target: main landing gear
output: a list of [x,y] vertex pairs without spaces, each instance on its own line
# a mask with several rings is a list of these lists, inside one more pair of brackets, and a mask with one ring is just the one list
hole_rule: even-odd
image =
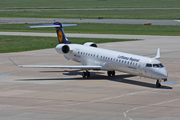
[[[90,72],[87,70],[83,70],[82,75],[83,78],[89,78],[90,76]],[[115,76],[115,71],[107,71],[108,76]]]
[[115,71],[107,71],[108,76],[115,76]]
[[85,78],[87,77],[88,79],[90,76],[90,72],[86,70],[87,71],[82,72],[82,77]]

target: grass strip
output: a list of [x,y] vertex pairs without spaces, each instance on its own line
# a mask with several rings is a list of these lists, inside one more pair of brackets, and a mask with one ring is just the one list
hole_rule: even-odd
[[[36,37],[18,36],[0,36],[0,53],[16,52],[25,51],[35,50],[42,49],[51,48],[55,48],[58,43],[58,42],[57,38],[53,37]],[[131,39],[111,39],[93,38],[69,38],[69,40],[73,43],[80,44],[84,44],[86,42],[105,43],[110,42],[117,42],[130,41],[134,41]]]
[[180,1],[178,0],[1,0],[0,3],[0,8],[3,9],[16,9],[16,8],[20,9],[27,8],[31,9],[44,8],[133,8],[142,7],[146,8],[165,7],[180,7]]
[[176,19],[180,19],[180,9],[169,9],[159,10],[148,9],[144,10],[50,10],[42,11],[44,10],[34,11],[0,11],[0,17],[15,17],[34,18],[68,18],[87,19],[97,19],[98,17],[102,17],[105,19],[165,19],[163,20],[169,19],[173,20]]
[[[146,26],[142,25],[126,24],[106,24],[88,23],[78,23],[77,26],[65,27],[64,28],[65,33],[80,33],[99,34],[121,34],[140,35],[164,35],[175,36],[179,36],[180,34],[180,26],[162,25],[150,25]],[[0,31],[5,32],[31,32],[50,33],[55,33],[55,29],[53,28],[28,28],[25,26],[33,25],[35,24],[0,24]]]

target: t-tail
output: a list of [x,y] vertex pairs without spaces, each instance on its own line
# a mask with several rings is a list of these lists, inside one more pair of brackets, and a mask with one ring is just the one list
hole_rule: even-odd
[[33,28],[48,27],[55,27],[56,29],[57,37],[60,45],[61,44],[69,44],[72,42],[67,39],[63,30],[63,26],[75,26],[78,24],[62,24],[59,22],[54,22],[56,23],[46,25],[42,25],[28,26],[26,27]]

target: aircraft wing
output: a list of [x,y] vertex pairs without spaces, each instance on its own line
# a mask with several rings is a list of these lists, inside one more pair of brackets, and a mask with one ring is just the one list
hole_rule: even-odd
[[86,65],[82,66],[84,65],[78,66],[66,66],[62,65],[64,66],[58,65],[17,65],[14,61],[9,58],[10,61],[14,64],[19,67],[32,68],[59,68],[64,69],[62,68],[73,69],[102,69],[102,66],[94,66],[90,65],[92,66],[88,65]]
[[65,68],[70,69],[102,69],[102,66],[67,66],[53,65],[16,65],[19,67],[33,68],[61,68],[61,69]]

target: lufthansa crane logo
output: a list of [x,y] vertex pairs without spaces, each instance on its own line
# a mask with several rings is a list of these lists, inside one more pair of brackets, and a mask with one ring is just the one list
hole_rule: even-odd
[[62,42],[63,38],[63,34],[61,30],[59,30],[58,35],[59,42]]

